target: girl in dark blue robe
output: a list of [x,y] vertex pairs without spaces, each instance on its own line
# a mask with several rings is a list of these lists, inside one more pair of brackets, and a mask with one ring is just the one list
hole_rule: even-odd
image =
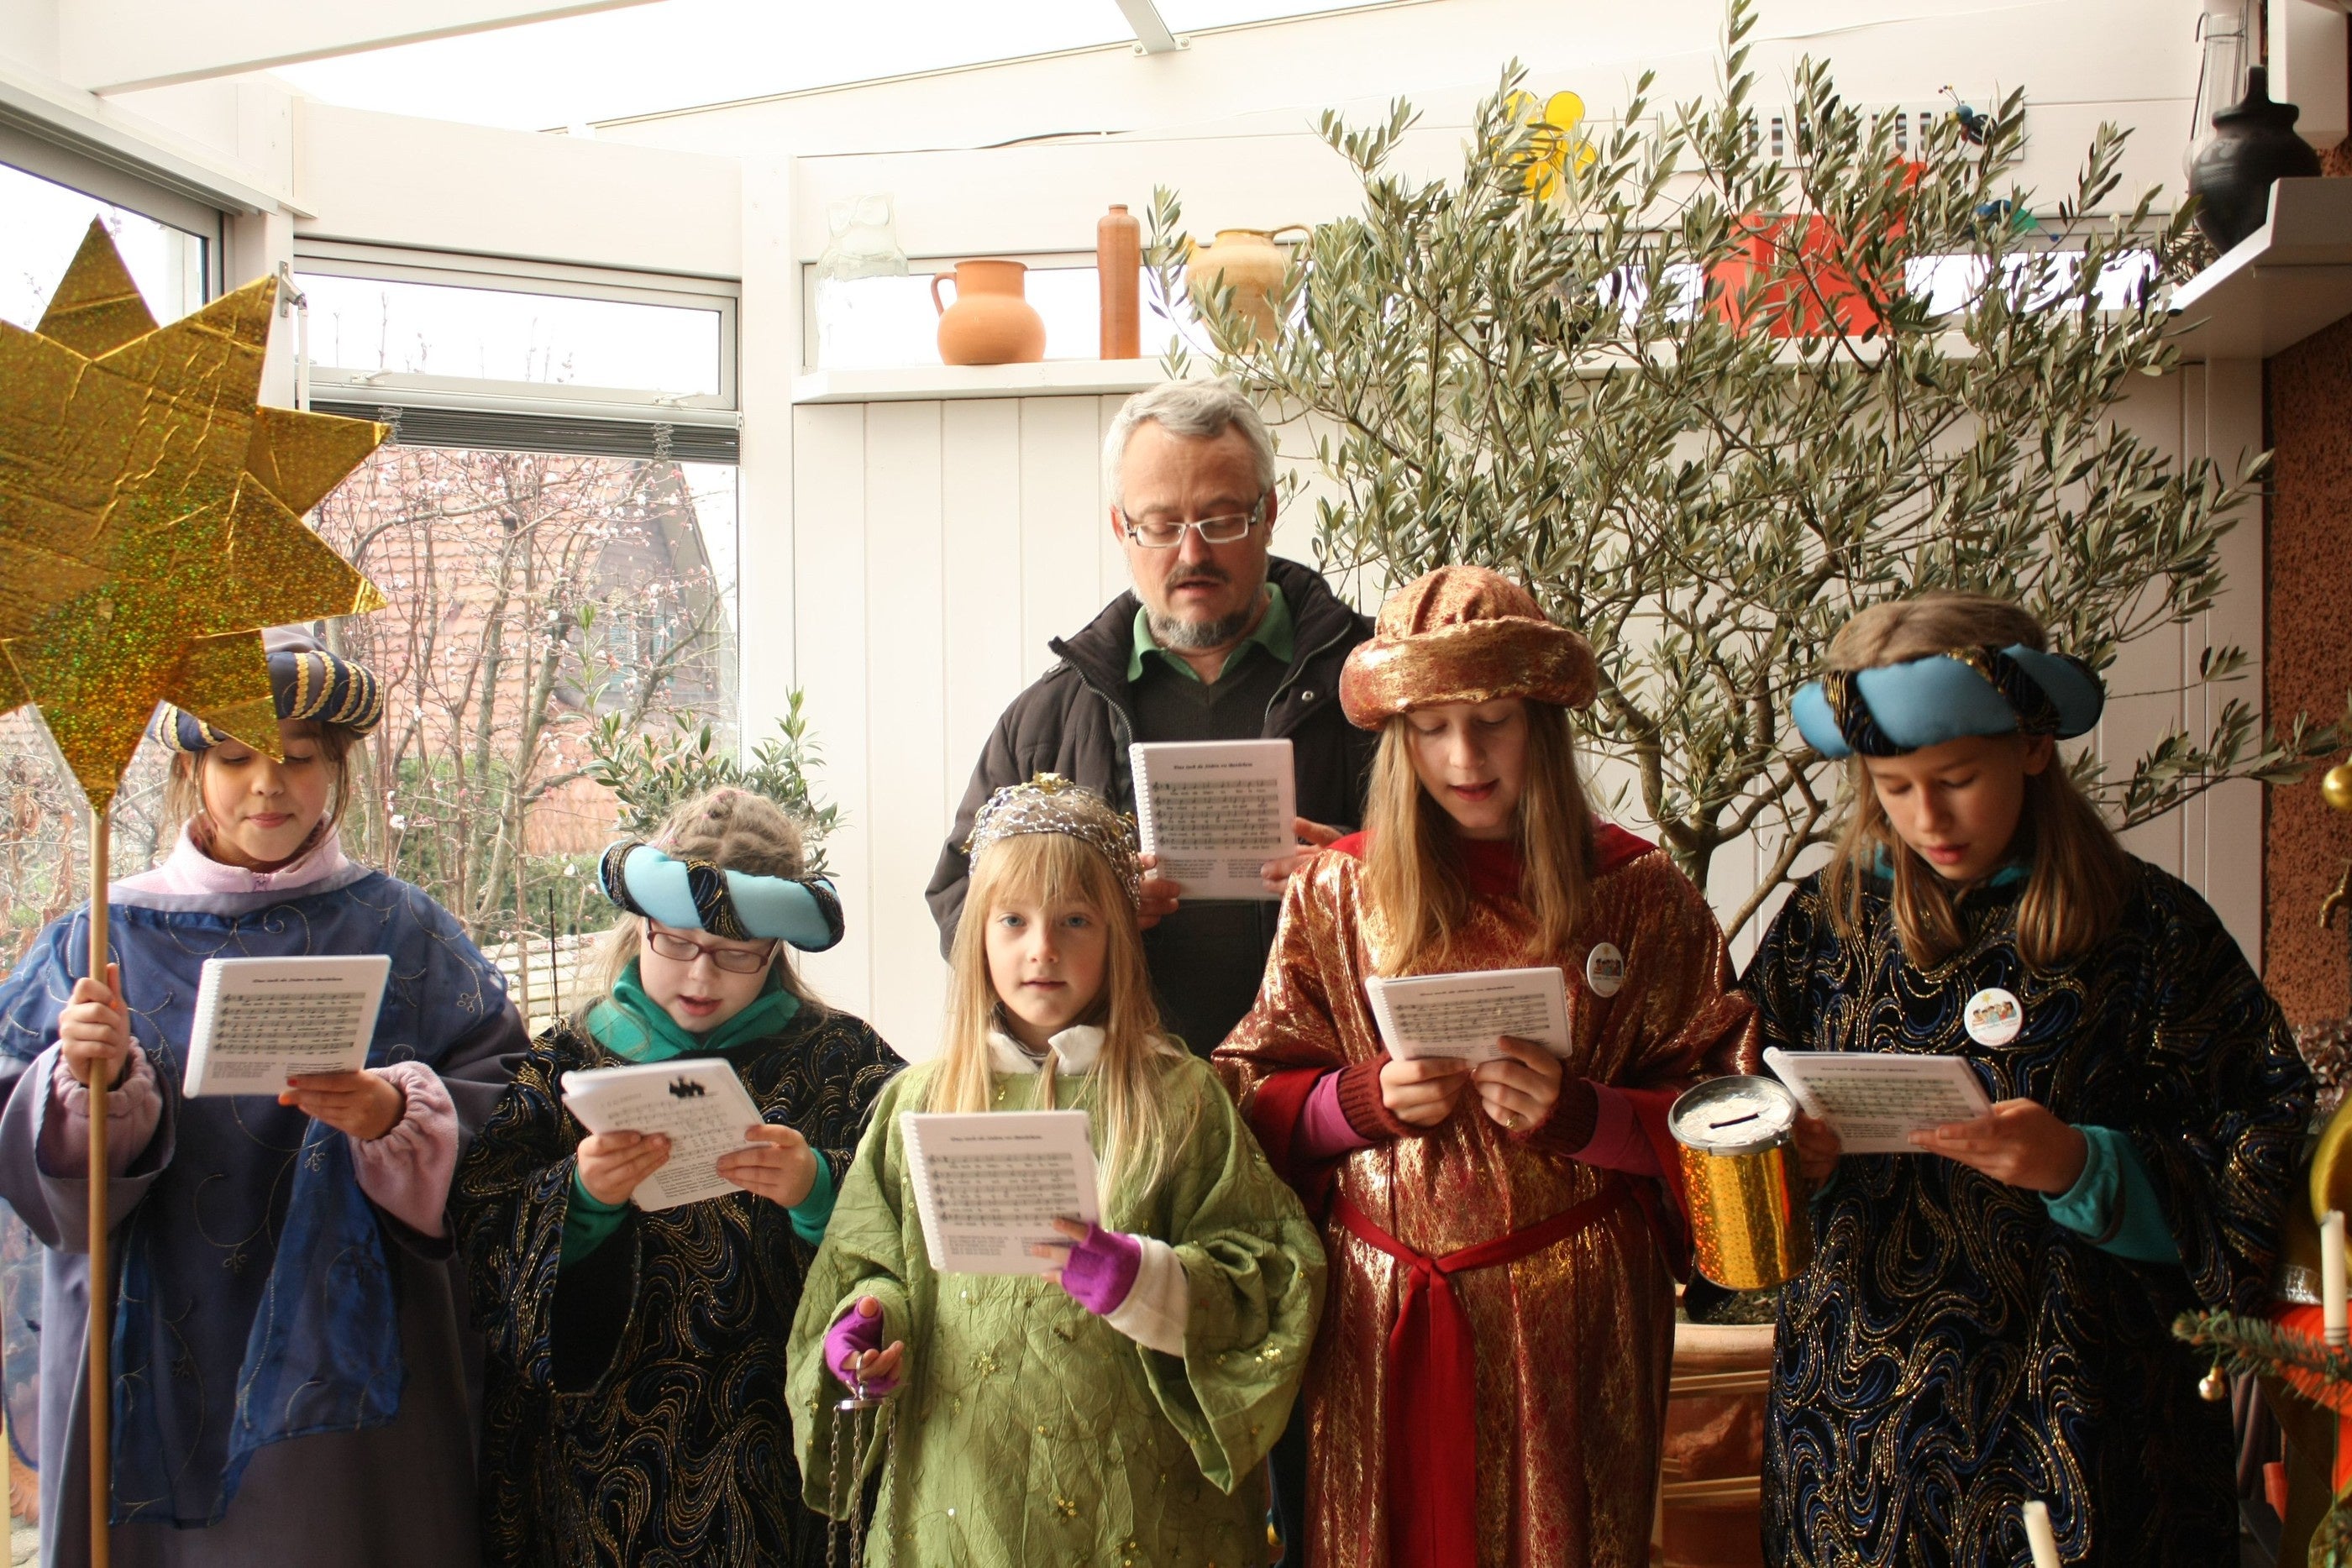
[[1798,695],[1795,718],[1823,756],[1853,758],[1848,830],[1829,869],[1800,883],[1769,928],[1742,985],[1758,1004],[1767,1048],[1955,1055],[1969,1062],[1994,1109],[1990,1115],[1914,1135],[1918,1154],[1843,1155],[1821,1124],[1800,1128],[1807,1172],[1825,1181],[1812,1202],[1816,1257],[1781,1295],[1765,1460],[1766,1560],[1835,1568],[2025,1563],[2022,1503],[2046,1501],[2064,1563],[2203,1568],[2238,1560],[2230,1407],[2199,1398],[2200,1365],[2169,1330],[2182,1311],[2263,1309],[2311,1090],[2279,1012],[2212,909],[2181,881],[2126,854],[2066,777],[2053,743],[2092,727],[2103,696],[2087,668],[2047,653],[2041,624],[2002,601],[1943,594],[1879,607],[1856,617],[1831,645],[1830,674]]
[[[175,756],[173,793],[194,809],[169,861],[110,889],[110,942],[118,991],[87,976],[88,913],[52,923],[0,988],[0,1195],[44,1246],[38,1301],[9,1301],[10,1315],[39,1325],[39,1455],[44,1568],[89,1561],[87,1375],[89,1071],[110,1069],[108,1208],[114,1229],[111,1559],[117,1568],[301,1563],[305,1567],[475,1562],[472,1424],[453,1251],[442,1209],[462,1144],[493,1107],[526,1040],[498,972],[444,909],[416,887],[344,860],[334,831],[347,752],[382,712],[373,677],[299,634],[271,633],[269,660],[286,760],[278,763],[167,706],[157,732]],[[387,954],[391,970],[364,1071],[303,1079],[277,1092],[191,1099],[181,1092],[194,1002],[206,958]]]

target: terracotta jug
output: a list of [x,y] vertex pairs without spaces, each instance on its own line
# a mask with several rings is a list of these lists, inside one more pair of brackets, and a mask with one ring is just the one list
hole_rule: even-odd
[[1279,235],[1291,232],[1307,233],[1303,225],[1276,230],[1219,229],[1213,244],[1203,246],[1188,243],[1187,290],[1194,299],[1206,299],[1218,286],[1233,290],[1232,306],[1235,312],[1255,321],[1259,340],[1271,340],[1280,327],[1270,297],[1278,293],[1290,262],[1290,251],[1276,241]]
[[1046,333],[1042,316],[1024,299],[1025,264],[1001,260],[971,260],[956,264],[952,273],[958,298],[951,307],[940,300],[940,287],[948,275],[935,273],[930,288],[940,317],[937,340],[942,361],[952,366],[1035,362],[1043,360]]

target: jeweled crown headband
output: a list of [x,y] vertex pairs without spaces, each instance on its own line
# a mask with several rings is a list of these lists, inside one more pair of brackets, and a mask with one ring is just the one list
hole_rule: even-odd
[[799,950],[813,952],[827,950],[841,941],[845,925],[836,891],[825,878],[792,879],[725,870],[703,860],[677,858],[643,841],[623,840],[609,846],[600,859],[599,881],[607,897],[623,910],[675,928],[701,930],[729,940],[781,939]]
[[1133,822],[1094,792],[1055,773],[1038,773],[1026,783],[999,788],[978,811],[963,850],[973,862],[992,843],[1021,834],[1058,833],[1076,838],[1105,857],[1118,876],[1131,904],[1139,908],[1141,874]]
[[2074,738],[2096,726],[2104,707],[2104,686],[2088,666],[2072,657],[2013,644],[2004,648],[1969,646],[1890,665],[1832,673],[1799,689],[1791,704],[1791,715],[1807,743],[1826,758],[1896,756],[1965,737],[2017,734]]

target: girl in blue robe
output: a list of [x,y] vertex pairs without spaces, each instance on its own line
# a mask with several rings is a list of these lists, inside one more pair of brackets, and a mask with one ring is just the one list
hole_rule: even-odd
[[[110,889],[110,987],[87,975],[88,912],[48,925],[0,989],[0,1195],[44,1245],[39,1301],[9,1301],[11,1314],[40,1324],[39,1458],[44,1568],[88,1561],[88,1075],[108,1071],[113,1329],[111,1555],[116,1566],[302,1563],[307,1568],[477,1561],[471,1420],[453,1249],[443,1213],[457,1155],[496,1102],[526,1040],[498,972],[442,907],[415,887],[344,860],[335,833],[350,749],[382,715],[374,678],[299,632],[268,638],[285,760],[278,763],[167,706],[156,731],[174,755],[172,793],[187,823],[165,864]],[[193,1005],[206,958],[387,954],[390,974],[364,1071],[293,1080],[277,1093],[187,1098],[182,1091]]]
[[2004,601],[1935,594],[1863,612],[1831,643],[1828,674],[1798,695],[1794,717],[1816,751],[1851,761],[1848,828],[1830,867],[1800,883],[1770,927],[1742,984],[1759,1005],[1764,1045],[1786,1050],[1947,1054],[1967,1061],[1992,1105],[1990,1114],[1913,1134],[1916,1154],[1843,1155],[1822,1124],[1800,1124],[1807,1173],[1826,1182],[1814,1199],[1815,1260],[1781,1292],[1765,1457],[1765,1558],[1777,1564],[1932,1568],[2028,1561],[2021,1505],[2045,1501],[2065,1563],[2205,1568],[2239,1558],[2230,1407],[2199,1398],[2200,1366],[2169,1326],[2191,1308],[2263,1311],[2311,1094],[2280,1013],[2213,911],[2181,881],[2127,854],[2069,779],[2053,744],[2094,727],[2104,695],[2087,667],[2049,653],[2041,623]]

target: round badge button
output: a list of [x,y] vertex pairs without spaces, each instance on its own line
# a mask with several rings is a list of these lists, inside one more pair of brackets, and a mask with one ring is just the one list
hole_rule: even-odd
[[1593,946],[1589,953],[1584,973],[1588,988],[1600,998],[1612,997],[1622,987],[1626,971],[1625,958],[1622,951],[1612,943],[1602,942]]
[[1964,1023],[1969,1038],[1980,1045],[2003,1046],[2014,1040],[2022,1029],[2023,1016],[2021,1005],[2015,994],[1998,987],[1976,992],[1964,1006]]

